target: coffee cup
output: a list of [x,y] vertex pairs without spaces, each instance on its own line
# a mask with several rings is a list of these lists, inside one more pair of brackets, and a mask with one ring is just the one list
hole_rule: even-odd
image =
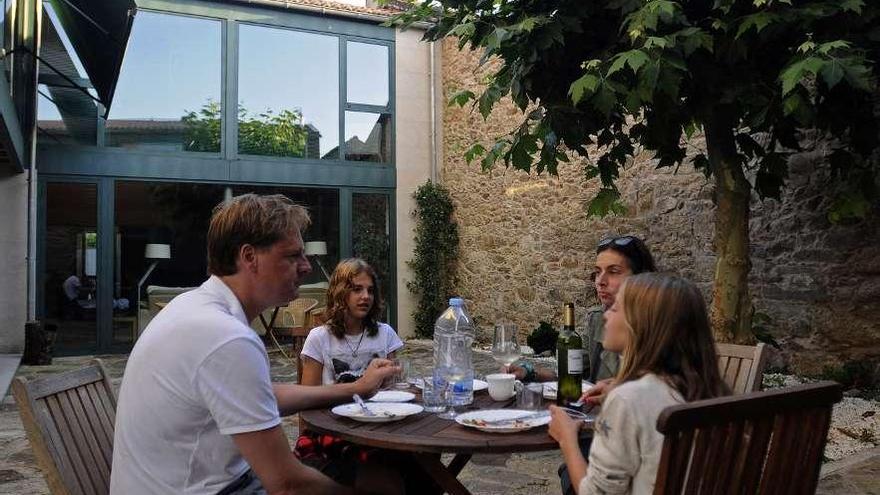
[[486,376],[486,380],[488,384],[488,393],[493,400],[500,401],[509,399],[514,396],[515,392],[514,383],[515,385],[515,374],[499,373],[497,374],[491,374]]

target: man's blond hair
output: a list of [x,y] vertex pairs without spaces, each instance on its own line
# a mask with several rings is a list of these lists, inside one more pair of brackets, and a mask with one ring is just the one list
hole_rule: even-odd
[[282,195],[258,195],[250,193],[222,202],[214,209],[207,234],[207,248],[208,272],[213,275],[222,276],[234,275],[237,271],[237,257],[242,246],[248,244],[260,249],[269,247],[275,243],[295,233],[300,233],[312,223],[307,209]]

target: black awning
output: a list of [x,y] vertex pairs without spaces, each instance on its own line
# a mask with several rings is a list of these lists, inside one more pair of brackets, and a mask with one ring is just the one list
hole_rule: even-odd
[[105,108],[105,117],[109,112],[130,32],[136,8],[134,0],[50,0],[52,7],[83,66],[99,99]]

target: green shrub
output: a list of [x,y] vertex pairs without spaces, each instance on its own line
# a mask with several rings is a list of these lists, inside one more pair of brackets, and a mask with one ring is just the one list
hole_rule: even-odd
[[413,313],[416,335],[428,338],[433,336],[435,320],[447,306],[448,298],[453,295],[456,282],[456,270],[459,246],[458,226],[453,219],[454,208],[448,190],[441,185],[430,181],[417,188],[413,196],[417,205],[413,213],[416,218],[414,257],[407,263],[413,271],[413,280],[407,283],[408,290],[417,297],[417,305]]
[[549,323],[545,321],[540,321],[539,326],[535,328],[527,338],[527,344],[534,350],[535,354],[539,354],[545,351],[549,350],[555,353],[556,349],[556,344],[558,336],[558,331]]

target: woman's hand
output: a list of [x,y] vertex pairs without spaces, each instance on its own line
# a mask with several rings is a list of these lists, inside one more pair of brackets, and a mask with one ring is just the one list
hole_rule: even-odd
[[581,397],[581,401],[588,404],[599,405],[603,402],[609,390],[614,384],[614,379],[612,378],[602,380],[598,381],[595,385],[585,392]]
[[552,405],[550,406],[551,420],[548,431],[551,437],[555,439],[562,447],[572,442],[577,443],[578,433],[583,423],[573,419],[567,414],[563,408]]
[[517,380],[523,381],[526,375],[526,370],[522,367],[515,364],[511,365],[506,367],[502,367],[502,372],[507,373],[514,374]]

